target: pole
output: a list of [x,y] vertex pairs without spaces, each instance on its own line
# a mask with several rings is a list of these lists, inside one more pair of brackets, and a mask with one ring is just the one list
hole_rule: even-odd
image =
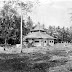
[[22,8],[21,10],[21,52],[22,50]]

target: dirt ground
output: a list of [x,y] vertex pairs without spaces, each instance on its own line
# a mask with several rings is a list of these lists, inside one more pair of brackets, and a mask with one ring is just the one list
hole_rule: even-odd
[[72,72],[72,48],[71,50],[72,45],[70,44],[66,45],[66,46],[62,44],[63,45],[60,44],[58,44],[53,47],[49,47],[45,49],[46,48],[39,50],[41,49],[37,49],[37,52],[36,50],[33,52],[23,53],[13,54],[9,54],[1,53],[0,56],[0,72]]

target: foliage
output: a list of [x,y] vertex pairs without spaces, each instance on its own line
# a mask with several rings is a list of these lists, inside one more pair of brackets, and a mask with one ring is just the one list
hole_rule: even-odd
[[59,42],[63,41],[66,42],[71,42],[72,40],[72,27],[68,28],[62,27],[62,28],[58,26],[59,27],[52,26],[48,26],[50,27],[46,30],[47,32],[47,33],[55,38],[57,38],[56,41]]
[[[13,19],[14,21],[13,16],[17,14],[15,10],[10,6],[12,5],[6,4],[2,7],[4,8],[1,10],[1,14],[2,16],[0,20],[0,24],[1,28],[0,29],[1,33],[0,34],[1,38],[4,38],[5,40],[5,45],[7,42],[6,43],[7,40],[8,39],[11,37],[11,34],[15,26],[14,22]],[[13,35],[15,36],[15,32]]]
[[[11,39],[15,41],[15,45],[18,41],[20,44],[20,28],[21,24],[20,26],[21,22],[21,18],[18,14],[18,12],[14,9],[12,4],[11,3],[13,2],[9,2],[5,3],[1,11],[0,12],[0,17],[1,15],[0,20],[0,38],[4,39],[5,40],[5,44],[10,43],[8,41],[12,40]],[[26,35],[27,34],[27,30],[30,29],[26,27],[25,24],[24,20],[22,20],[23,27],[22,25],[23,29],[23,35]],[[29,12],[28,9],[29,11],[31,7],[28,7],[26,3],[25,6],[23,2],[20,3],[22,7],[23,7],[25,11]],[[30,24],[32,23],[27,22]],[[26,9],[26,7],[27,7],[27,8]]]
[[26,23],[27,33],[31,32],[30,31],[33,27],[33,22],[30,16],[29,16]]

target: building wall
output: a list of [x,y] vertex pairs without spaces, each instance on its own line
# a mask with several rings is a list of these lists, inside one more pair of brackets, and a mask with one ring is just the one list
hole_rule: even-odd
[[48,40],[48,44],[51,46],[54,46],[54,40]]
[[41,46],[42,42],[41,44],[41,39],[35,39],[33,43],[34,46]]
[[33,42],[33,45],[36,46],[50,46],[48,45],[53,46],[54,46],[54,40],[52,39],[33,39],[35,40],[29,39],[29,43]]
[[[34,42],[34,46],[47,46],[47,39],[35,39]],[[35,42],[38,41],[40,42]]]
[[45,39],[43,40],[44,46],[47,46],[47,39]]
[[54,46],[54,40],[52,39],[43,39],[43,46],[50,46],[48,45],[53,46]]

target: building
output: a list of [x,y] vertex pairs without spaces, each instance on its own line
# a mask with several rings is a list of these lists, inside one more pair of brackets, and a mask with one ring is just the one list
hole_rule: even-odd
[[32,44],[32,46],[53,46],[54,44],[54,38],[52,36],[48,35],[44,29],[44,28],[43,24],[41,27],[40,24],[38,24],[35,28],[31,30],[29,34],[26,36],[24,38],[27,44]]

